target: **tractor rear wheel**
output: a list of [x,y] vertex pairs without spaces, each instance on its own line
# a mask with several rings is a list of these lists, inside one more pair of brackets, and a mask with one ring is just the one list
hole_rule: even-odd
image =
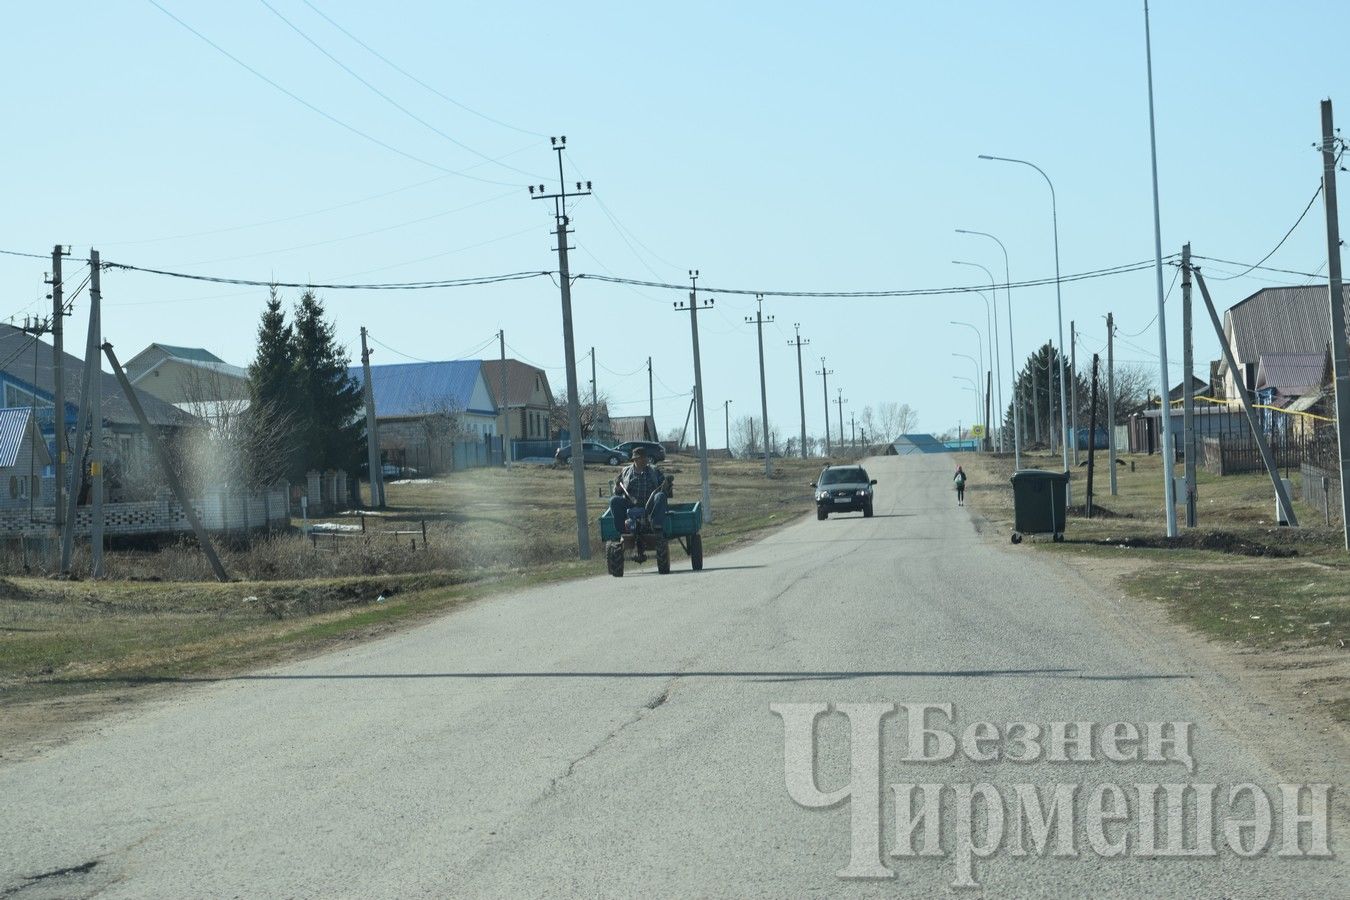
[[623,577],[625,564],[624,549],[622,541],[611,541],[606,544],[606,564],[609,574],[615,577]]
[[693,571],[701,571],[703,568],[703,550],[701,538],[699,534],[696,533],[690,536],[688,543],[688,551],[690,558]]
[[669,574],[671,570],[669,542],[663,538],[658,541],[655,552],[658,572],[660,574]]

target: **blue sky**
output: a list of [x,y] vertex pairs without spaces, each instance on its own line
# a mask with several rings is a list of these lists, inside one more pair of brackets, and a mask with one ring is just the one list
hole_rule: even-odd
[[[471,113],[398,74],[298,0],[267,1],[308,36],[427,125],[414,120],[330,61],[260,2],[157,1],[236,57],[328,114],[396,149],[382,148],[308,109],[210,47],[145,0],[11,5],[0,43],[6,140],[0,248],[42,253],[58,242],[117,261],[184,272],[287,281],[413,281],[555,268],[550,204],[530,201],[523,184],[557,180],[547,135],[568,135],[569,177],[593,180],[597,197],[576,204],[573,271],[683,283],[693,267],[707,285],[763,290],[870,290],[978,284],[984,275],[950,261],[978,261],[1001,275],[1002,257],[994,243],[953,233],[958,226],[997,234],[1008,247],[1013,281],[1054,275],[1048,189],[1032,169],[977,160],[980,153],[1032,159],[1053,177],[1058,194],[1062,272],[1068,274],[1151,258],[1153,250],[1142,7],[1140,3],[534,3],[457,4],[312,0],[315,8]],[[1350,122],[1343,36],[1350,28],[1347,3],[1159,2],[1152,9],[1164,253],[1190,240],[1199,255],[1253,263],[1270,250],[1302,211],[1320,180],[1318,100],[1330,96]],[[933,432],[970,419],[975,400],[953,376],[969,376],[976,337],[951,319],[985,325],[984,304],[973,295],[935,298],[765,301],[770,417],[788,435],[798,428],[796,361],[787,341],[798,321],[808,347],[807,427],[823,432],[819,357],[823,355],[852,412],[887,400],[910,403]],[[564,384],[558,291],[547,278],[484,287],[420,292],[322,292],[354,357],[361,324],[377,338],[376,363],[494,353],[499,326],[514,351]],[[601,384],[620,414],[646,411],[645,357],[654,356],[661,431],[682,423],[693,378],[687,317],[671,310],[682,293],[582,282],[573,291],[579,356],[595,345]],[[204,346],[233,362],[248,363],[265,291],[109,271],[104,277],[104,333],[125,359],[151,341]],[[1146,271],[1064,285],[1064,318],[1082,332],[1080,367],[1104,344],[1106,311],[1117,314],[1119,359],[1157,364],[1154,274]],[[759,411],[752,298],[718,294],[717,306],[700,319],[711,444],[720,445],[723,400],[737,416]],[[44,262],[0,255],[0,317],[42,311]],[[1053,285],[1013,292],[1017,361],[1056,331]],[[1321,201],[1268,264],[1309,273],[1326,271]],[[1304,280],[1268,272],[1212,285],[1222,307],[1270,284]],[[1180,362],[1180,289],[1167,304],[1172,362]],[[1005,297],[998,298],[1005,399],[1010,385]],[[1198,369],[1219,352],[1211,332],[1197,328]],[[81,297],[70,325],[80,346],[88,309]],[[1213,278],[1235,268],[1207,263]]]

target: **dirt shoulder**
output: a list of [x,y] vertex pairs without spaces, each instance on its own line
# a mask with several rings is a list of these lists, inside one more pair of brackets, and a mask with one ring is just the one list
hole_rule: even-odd
[[[1350,561],[1340,544],[1340,533],[1317,523],[1294,529],[1273,524],[1273,489],[1264,473],[1219,478],[1202,472],[1198,486],[1199,528],[1182,529],[1178,539],[1166,540],[1163,516],[1161,459],[1155,457],[1125,457],[1117,472],[1118,495],[1110,496],[1108,476],[1099,469],[1093,482],[1098,516],[1088,521],[1080,505],[1069,512],[1064,543],[1055,544],[1046,536],[1028,537],[1016,552],[1046,553],[1094,585],[1108,589],[1141,627],[1167,631],[1189,657],[1203,659],[1250,694],[1254,703],[1282,719],[1303,721],[1319,735],[1336,734],[1342,743],[1350,740]],[[980,515],[980,529],[991,540],[1008,541],[1013,528],[1012,459],[971,455],[961,460],[971,477],[967,499]],[[1024,459],[1024,466],[1058,470],[1060,460],[1037,454]],[[1073,478],[1073,503],[1082,504],[1087,482],[1081,469]],[[1296,501],[1296,510],[1305,521],[1315,520],[1314,512]]]
[[[570,470],[521,465],[514,468],[473,470],[391,487],[388,514],[367,516],[368,537],[321,538],[316,544],[295,533],[258,546],[225,551],[227,569],[242,581],[214,583],[195,549],[181,547],[108,553],[109,579],[61,581],[30,575],[0,576],[0,762],[17,759],[69,738],[100,717],[186,686],[321,653],[428,621],[474,600],[543,583],[604,574],[603,547],[595,523],[606,506],[615,470],[602,466],[586,470],[592,560],[576,561],[575,507]],[[811,488],[822,461],[775,460],[775,477],[765,479],[762,462],[719,460],[711,468],[715,520],[701,531],[709,555],[758,538],[811,512]],[[697,498],[697,461],[676,457],[661,468],[676,477],[676,501]],[[427,524],[427,546],[410,548],[409,530],[419,532]],[[682,551],[675,551],[674,567],[689,565]]]

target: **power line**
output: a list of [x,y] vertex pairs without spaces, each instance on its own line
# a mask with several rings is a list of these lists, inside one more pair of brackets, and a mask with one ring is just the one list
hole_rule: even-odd
[[375,94],[393,107],[447,141],[489,163],[495,164],[536,181],[541,177],[536,174],[527,172],[492,158],[441,130],[402,105],[360,75],[340,60],[287,18],[266,0],[258,1],[309,44]]
[[413,356],[384,343],[367,331],[367,338],[381,347],[407,359],[423,363],[430,363],[467,360],[477,358],[473,355],[480,352],[498,338],[495,334],[471,349],[452,357],[448,360],[431,360]]
[[145,0],[165,15],[221,54],[286,96],[340,127],[380,147],[412,161],[449,174],[480,182],[518,188],[523,185],[483,178],[469,174],[467,171],[450,169],[401,149],[336,117],[296,94],[234,55],[161,5],[157,0]]
[[442,99],[463,110],[486,121],[517,132],[541,138],[547,137],[547,135],[512,125],[482,113],[447,95],[403,69],[388,58],[363,41],[350,31],[339,24],[308,0],[302,0],[310,9],[347,37],[400,74]]
[[[831,298],[848,299],[917,297],[966,294],[983,289],[966,286],[953,286],[940,288],[902,289],[867,291],[814,291],[766,290],[718,287],[707,287],[708,292],[735,295],[756,295],[802,298]],[[1065,282],[1078,281],[1142,271],[1154,265],[1153,259],[1062,276],[1058,281]],[[656,289],[687,291],[688,285],[583,273],[574,276],[575,280],[587,279],[608,283],[639,286]],[[995,288],[1022,288],[1048,285],[1057,282],[1054,276],[1002,285],[996,283]],[[1166,259],[1173,259],[1178,254],[1171,254]]]
[[[1142,335],[1150,329],[1157,321],[1158,315],[1156,311],[1154,316],[1144,328],[1137,332],[1128,335],[1128,337],[1137,337]],[[1165,306],[1176,283],[1180,272],[1180,267],[1177,267],[1174,272],[1174,276],[1165,296],[1163,303]]]
[[522,280],[551,275],[546,271],[527,271],[504,274],[420,282],[386,283],[340,283],[286,282],[271,280],[246,279],[184,273],[145,267],[105,260],[102,267],[195,281],[263,287],[279,287],[332,290],[420,290],[476,286]]

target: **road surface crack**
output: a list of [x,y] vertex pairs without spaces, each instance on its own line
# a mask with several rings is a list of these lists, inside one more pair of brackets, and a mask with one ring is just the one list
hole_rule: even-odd
[[0,897],[8,897],[16,895],[35,886],[54,879],[61,879],[88,874],[99,864],[99,860],[91,860],[75,866],[65,867],[29,876],[22,876],[23,882],[0,891]]
[[668,702],[672,688],[678,676],[669,680],[659,692],[643,704],[633,716],[621,723],[582,755],[569,762],[562,773],[552,779],[540,798],[542,800],[552,796],[563,782],[572,777],[578,766],[593,757],[625,731],[642,720],[651,712]]

